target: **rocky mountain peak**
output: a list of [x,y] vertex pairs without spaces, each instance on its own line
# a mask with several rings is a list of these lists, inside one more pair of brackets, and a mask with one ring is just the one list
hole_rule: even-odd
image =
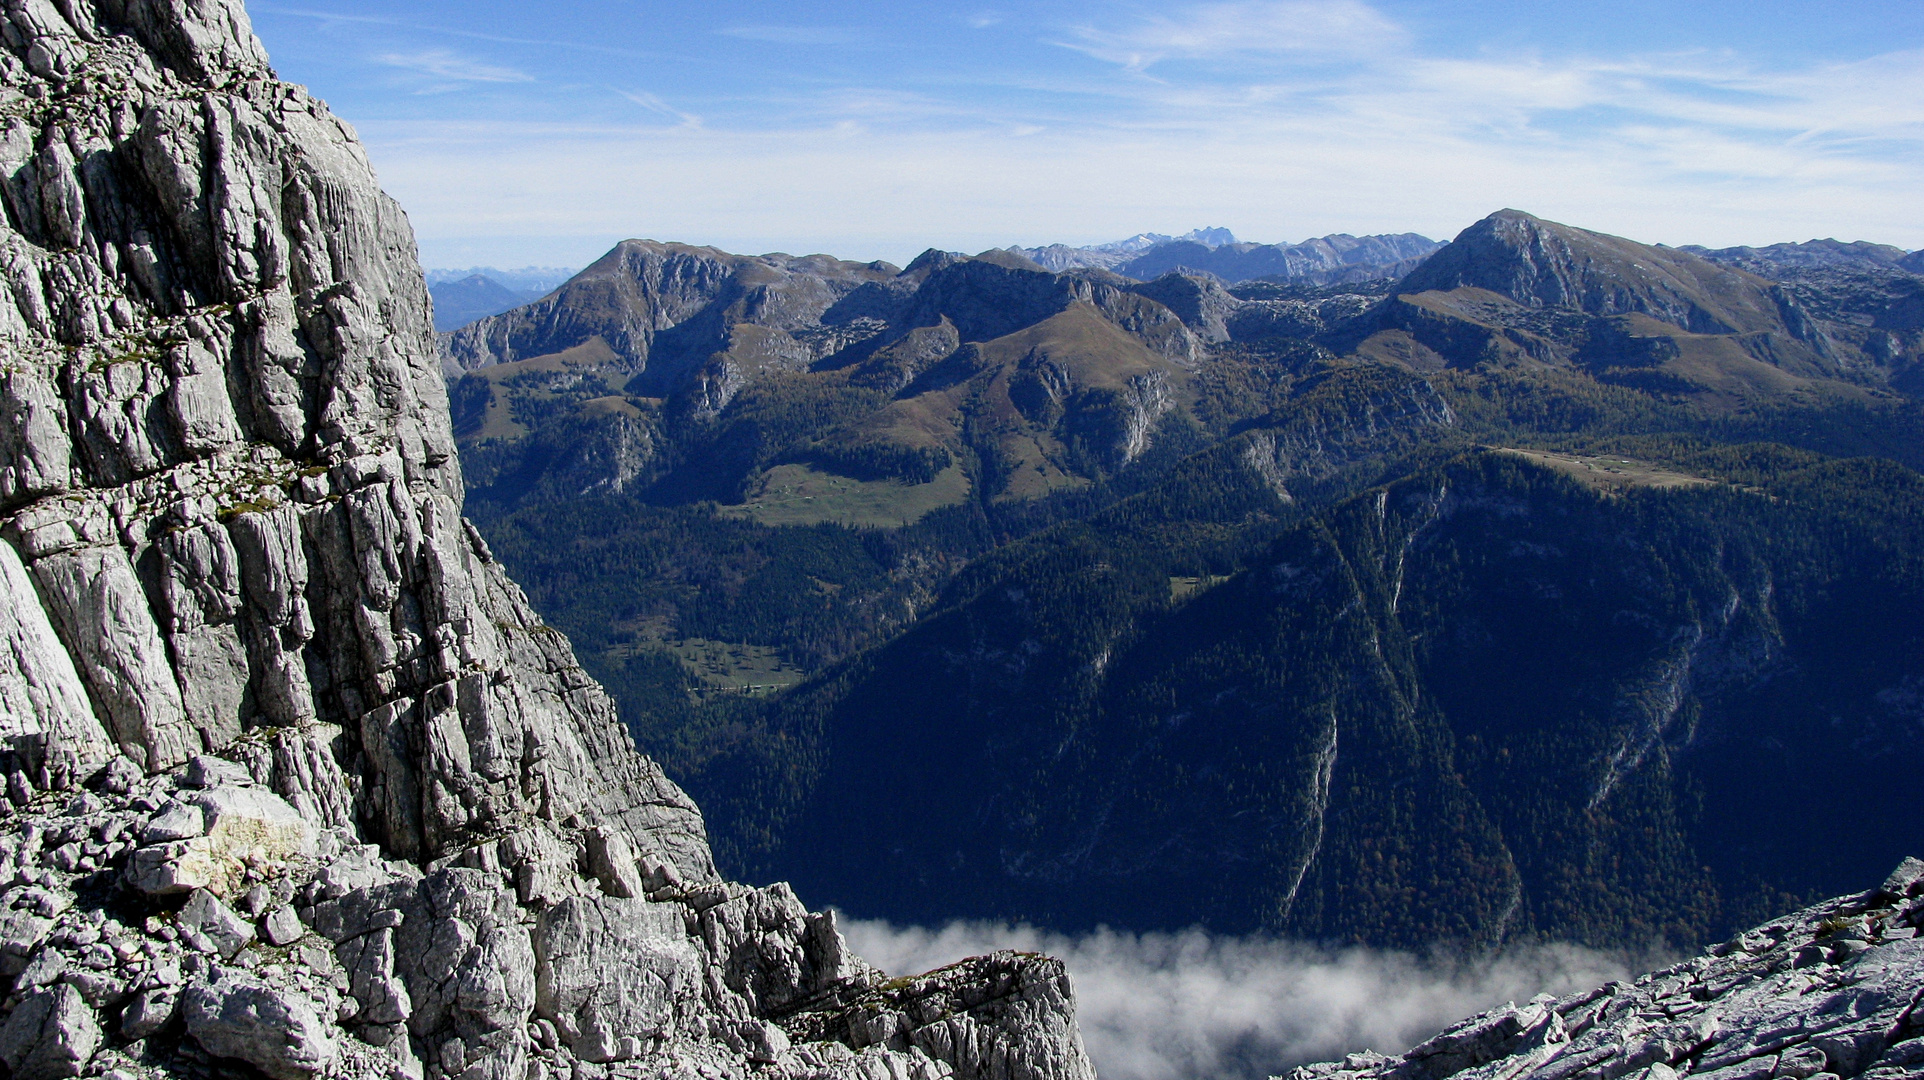
[[1173,311],[1189,328],[1207,342],[1221,342],[1229,339],[1228,318],[1243,306],[1242,301],[1231,295],[1220,279],[1212,275],[1173,271],[1149,282],[1130,286],[1129,291],[1152,299]]
[[1403,279],[1395,291],[1401,294],[1471,288],[1486,290],[1528,307],[1565,309],[1603,316],[1640,313],[1695,333],[1727,333],[1784,328],[1766,281],[1680,250],[1652,246],[1540,219],[1522,211],[1506,208],[1466,228],[1448,245]]
[[1044,267],[1020,252],[1000,249],[990,249],[973,257],[977,260],[1010,269],[1040,272],[1048,272]]
[[[720,879],[697,807],[634,744],[564,637],[542,623],[461,513],[462,489],[423,279],[404,213],[381,192],[354,133],[300,88],[275,81],[240,5],[219,0],[18,0],[0,22],[0,353],[0,767],[7,788],[0,842],[0,1056],[14,1077],[198,1075],[229,1058],[281,1080],[333,1075],[515,1080],[540,1075],[596,1075],[611,1063],[716,1076],[940,1076],[1089,1077],[1060,965],[1016,955],[870,1001],[874,972],[844,950],[831,916],[810,914],[784,885],[755,890]],[[721,271],[759,311],[826,306],[825,274],[857,285],[893,271],[625,244],[581,286],[645,281],[665,306]],[[955,999],[958,978],[973,989],[937,1023],[918,995]]]
[[965,261],[967,257],[958,253],[944,251],[934,248],[929,248],[911,261],[903,271],[904,276],[920,280],[929,274],[959,262]]

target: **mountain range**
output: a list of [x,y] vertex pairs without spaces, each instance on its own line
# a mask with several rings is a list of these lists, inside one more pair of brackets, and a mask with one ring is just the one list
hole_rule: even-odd
[[1819,242],[1741,253],[1664,249],[1504,211],[1478,222],[1393,283],[1244,282],[1178,269],[1142,283],[1096,267],[1053,273],[1017,253],[926,254],[905,269],[629,241],[546,300],[454,334],[445,352],[476,522],[546,614],[574,636],[642,742],[703,800],[724,865],[753,878],[783,877],[858,914],[908,920],[1020,916],[1054,926],[1211,927],[1400,945],[1529,937],[1687,948],[1792,904],[1835,893],[1922,842],[1900,775],[1919,760],[1911,707],[1920,549],[1919,278],[1887,251]]
[[1191,242],[1176,242],[1160,245],[1114,268],[1121,274],[1146,280],[1174,271],[1210,273],[1231,284],[1252,280],[1298,281],[1322,285],[1400,278],[1443,245],[1420,235],[1408,233],[1360,237],[1339,233],[1294,244],[1231,244],[1208,247]]

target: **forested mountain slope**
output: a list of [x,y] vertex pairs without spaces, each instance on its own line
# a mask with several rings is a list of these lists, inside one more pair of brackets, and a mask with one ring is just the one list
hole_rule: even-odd
[[[768,718],[810,765],[784,774],[798,803],[787,830],[764,838],[759,863],[868,914],[1025,917],[1051,925],[1211,926],[1406,944],[1539,933],[1599,943],[1693,943],[1884,862],[1891,845],[1919,844],[1918,800],[1903,779],[1918,763],[1924,479],[1892,465],[1818,462],[1774,452],[1708,454],[1672,485],[1603,489],[1512,452],[1479,451],[1291,522],[1261,483],[1228,475],[1189,477],[976,563],[950,589],[951,604],[884,647],[783,701]],[[752,834],[768,815],[731,807],[734,835]]]

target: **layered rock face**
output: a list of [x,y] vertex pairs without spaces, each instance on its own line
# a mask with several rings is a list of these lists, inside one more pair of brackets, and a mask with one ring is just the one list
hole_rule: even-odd
[[784,886],[752,890],[718,878],[697,808],[633,744],[561,635],[543,625],[459,513],[461,490],[423,282],[404,214],[381,193],[353,132],[301,89],[276,80],[239,4],[218,0],[9,0],[0,29],[0,521],[0,725],[9,820],[0,841],[0,1060],[21,1080],[121,1069],[121,1076],[220,1070],[235,1059],[276,1078],[392,1075],[487,1078],[636,1074],[1088,1077],[1065,975],[1053,960],[1016,956],[898,988],[885,1007],[861,999],[877,975],[843,949],[831,916],[809,914]]
[[1908,858],[1880,889],[1832,900],[1762,925],[1675,967],[1558,1000],[1546,994],[1520,1007],[1514,1004],[1467,1019],[1395,1059],[1364,1051],[1345,1060],[1296,1068],[1286,1080],[1613,1080],[1622,1076],[1643,1080],[1836,1080],[1841,1077],[1893,1080],[1924,1075],[1924,1017],[1916,1009],[1924,994],[1924,942],[1917,937],[1924,918],[1924,862]]

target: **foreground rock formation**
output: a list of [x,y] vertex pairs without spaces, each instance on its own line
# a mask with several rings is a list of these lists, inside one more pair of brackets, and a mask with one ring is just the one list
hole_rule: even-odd
[[1042,957],[999,954],[918,980],[889,983],[844,949],[831,915],[810,914],[784,885],[754,890],[719,879],[696,807],[631,745],[605,693],[579,670],[566,639],[542,624],[466,522],[424,286],[404,216],[381,192],[351,131],[302,90],[276,80],[240,6],[223,0],[8,0],[0,35],[0,540],[0,771],[7,787],[0,843],[0,1059],[18,1080],[81,1075],[460,1076],[469,1080],[626,1075],[1089,1078],[1061,965]]
[[1637,979],[1558,999],[1545,995],[1519,1007],[1514,1004],[1465,1020],[1395,1059],[1368,1052],[1294,1069],[1286,1080],[1634,1080],[1839,1080],[1897,1080],[1924,1075],[1924,962],[1924,862],[1908,858],[1880,888],[1823,903],[1757,927],[1691,960]]

